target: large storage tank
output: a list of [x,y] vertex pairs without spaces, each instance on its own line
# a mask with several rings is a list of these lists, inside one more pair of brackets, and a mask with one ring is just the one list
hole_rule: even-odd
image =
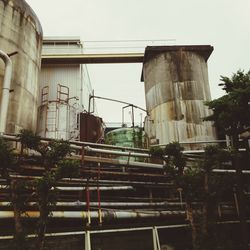
[[[9,133],[16,133],[22,128],[30,129],[34,131],[36,130],[38,99],[38,79],[40,68],[42,40],[42,28],[36,15],[24,0],[0,0],[0,49],[6,53],[18,52],[19,53],[11,57],[13,68],[12,79],[10,89],[13,90],[10,94],[10,98],[8,110],[6,132]],[[3,79],[5,66],[1,59],[0,62],[0,99],[2,95]]]
[[149,137],[151,144],[162,144],[169,143],[173,141],[178,141],[182,142],[210,140],[215,139],[215,130],[210,122],[205,122],[201,119],[211,114],[203,102],[211,100],[208,78],[207,61],[213,50],[213,46],[152,46],[146,48],[143,69],[143,76],[145,84],[146,105],[150,115],[146,120],[145,125],[145,130]]
[[124,127],[122,128],[116,129],[111,131],[106,134],[105,139],[105,143],[112,145],[126,147],[128,147],[143,148],[145,145],[145,137],[144,132],[141,127],[128,128]]

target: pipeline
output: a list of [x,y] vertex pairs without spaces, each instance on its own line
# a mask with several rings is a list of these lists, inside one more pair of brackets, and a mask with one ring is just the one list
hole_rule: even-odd
[[0,134],[1,134],[5,133],[7,121],[7,116],[9,101],[10,88],[12,73],[12,63],[9,56],[4,52],[0,50],[0,59],[1,57],[5,64],[5,67],[4,78],[3,83],[2,94],[0,110]]
[[[104,163],[109,164],[126,166],[131,167],[149,168],[156,169],[163,169],[165,165],[161,164],[157,164],[140,162],[125,160],[116,159],[99,157],[89,156],[84,156],[84,161],[91,162]],[[75,155],[75,156],[70,157],[73,159],[80,159],[80,155],[79,157]],[[113,150],[112,152],[114,152]]]
[[[165,182],[167,183],[161,182],[156,182],[148,181],[150,182],[142,181],[135,181],[117,180],[99,180],[100,184],[105,185],[116,185],[118,184],[123,185],[127,185],[139,186],[166,187],[171,187],[173,186],[173,182]],[[57,183],[60,183],[61,184],[65,182],[68,184],[70,183],[82,185],[86,183],[87,181],[86,179],[68,178],[63,178],[62,180]],[[15,179],[32,180],[37,179],[40,177],[30,176],[14,175],[10,175],[11,178]],[[96,185],[96,181],[94,180],[89,180],[89,184]],[[5,185],[6,181],[5,179],[0,179],[0,183],[4,185]]]
[[117,151],[102,149],[98,149],[87,146],[83,149],[89,152],[101,153],[108,154],[123,156],[134,157],[150,157],[150,154],[144,153],[139,153],[127,152]]
[[[131,186],[113,186],[107,187],[103,186],[105,187],[100,187],[98,188],[102,191],[115,191],[128,190],[132,190],[135,189]],[[66,186],[64,187],[60,186],[56,186],[55,189],[57,190],[66,191],[83,191],[87,188],[83,187],[72,187]],[[9,185],[1,185],[0,183],[0,189],[9,189]],[[89,187],[89,190],[92,191],[96,191],[97,189],[97,187]],[[54,188],[53,186],[51,189],[52,191]]]
[[[102,217],[106,220],[132,219],[149,218],[163,218],[175,216],[180,216],[185,217],[187,212],[183,211],[140,211],[142,210],[135,211],[137,210],[129,211],[115,211],[111,210],[109,211],[105,210],[103,211],[102,212]],[[89,211],[89,213],[84,211],[52,211],[51,214],[51,218],[59,218],[84,219],[88,220],[90,215],[91,220],[92,219],[99,219],[99,216],[98,211]],[[34,219],[39,218],[40,214],[40,212],[36,211],[27,211],[21,215],[22,218],[29,219]],[[0,219],[13,219],[14,217],[14,212],[12,211],[0,211]]]
[[[102,207],[121,207],[125,208],[125,207],[129,208],[134,207],[157,207],[184,206],[185,204],[186,203],[174,202],[100,202]],[[55,204],[56,206],[71,207],[75,206],[76,207],[80,207],[84,206],[84,207],[88,204],[85,202],[76,201],[74,202],[58,202]],[[10,207],[12,206],[11,202],[0,202],[0,206],[3,207]],[[92,207],[97,207],[99,206],[99,202],[89,202],[89,206]],[[38,203],[36,202],[29,202],[28,201],[27,206],[38,206]]]

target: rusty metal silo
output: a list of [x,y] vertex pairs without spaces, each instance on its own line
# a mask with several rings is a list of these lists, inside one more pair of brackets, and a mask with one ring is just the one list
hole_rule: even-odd
[[203,102],[211,100],[208,78],[207,61],[213,50],[213,46],[151,46],[146,48],[143,67],[143,78],[145,85],[146,105],[150,115],[147,118],[145,124],[145,130],[149,137],[151,144],[162,144],[169,143],[173,141],[188,142],[210,140],[214,140],[216,136],[214,128],[210,122],[204,122],[202,118],[209,115],[209,111]]
[[[11,91],[8,108],[6,130],[7,133],[16,133],[22,128],[30,129],[35,131],[37,119],[38,85],[38,78],[40,69],[41,59],[42,35],[42,28],[38,19],[34,12],[24,0],[0,0],[0,49],[6,53],[11,54],[15,52],[18,53],[10,57],[13,65],[11,85],[10,86]],[[0,99],[2,95],[3,81],[5,66],[1,59],[0,66]]]

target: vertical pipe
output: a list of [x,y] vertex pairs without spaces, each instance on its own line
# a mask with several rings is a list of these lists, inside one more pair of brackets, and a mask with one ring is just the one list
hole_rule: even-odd
[[85,233],[85,250],[91,250],[91,242],[90,235],[90,231],[87,230]]
[[123,127],[125,123],[124,122],[124,106],[122,109],[122,127]]
[[9,102],[9,97],[11,80],[12,72],[12,63],[8,55],[4,52],[0,50],[0,59],[1,57],[5,64],[5,69],[3,83],[2,94],[0,110],[0,134],[1,134],[5,133],[7,121],[7,114]]
[[87,216],[87,221],[88,219],[87,223],[87,227],[88,226],[91,224],[90,209],[90,195],[88,183],[87,182],[86,191],[86,202]]
[[[83,69],[83,65],[80,65],[80,99],[79,97],[80,105],[80,111],[83,111],[83,83],[85,79],[84,80],[83,74],[84,70]],[[83,45],[82,43],[78,44],[80,45],[80,49],[82,54],[84,53],[83,49]]]
[[134,105],[131,105],[132,111],[132,126],[134,129],[135,124],[134,123]]
[[237,214],[238,218],[240,213],[239,208],[238,200],[236,188],[234,186],[233,191],[233,192],[235,204]]
[[152,228],[153,240],[153,250],[161,250],[161,248],[159,238],[158,231],[156,227],[154,227]]
[[100,163],[98,163],[98,175],[97,184],[97,188],[98,204],[98,210],[99,224],[102,225],[102,218],[101,203],[100,188],[99,188],[100,172]]

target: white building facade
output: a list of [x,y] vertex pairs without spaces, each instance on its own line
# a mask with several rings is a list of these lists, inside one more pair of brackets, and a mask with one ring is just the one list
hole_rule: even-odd
[[[38,119],[37,134],[43,137],[58,139],[73,140],[79,140],[79,131],[78,116],[80,112],[88,111],[89,95],[92,95],[92,89],[86,65],[78,64],[42,64],[40,76],[40,93],[38,115]],[[67,38],[49,37],[43,39],[43,46],[42,55],[79,54],[83,54],[83,46],[79,38]]]

